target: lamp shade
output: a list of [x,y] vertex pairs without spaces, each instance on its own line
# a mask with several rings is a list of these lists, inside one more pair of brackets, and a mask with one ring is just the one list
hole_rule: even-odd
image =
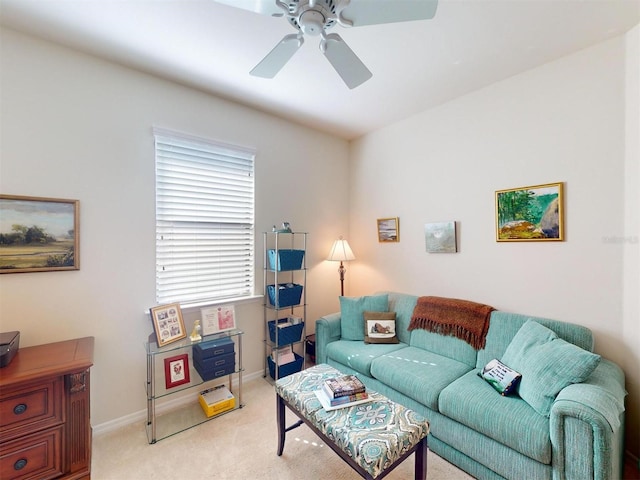
[[327,260],[334,261],[347,261],[354,260],[355,256],[353,253],[351,248],[346,240],[340,238],[334,242],[329,256]]

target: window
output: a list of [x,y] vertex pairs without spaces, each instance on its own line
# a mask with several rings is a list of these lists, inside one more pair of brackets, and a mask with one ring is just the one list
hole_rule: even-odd
[[254,151],[165,131],[154,129],[156,158],[156,299],[158,303],[179,302],[183,303],[225,300],[254,295]]

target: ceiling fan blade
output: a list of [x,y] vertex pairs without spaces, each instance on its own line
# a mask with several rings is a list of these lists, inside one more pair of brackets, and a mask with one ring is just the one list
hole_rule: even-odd
[[355,26],[359,26],[409,21],[429,19],[434,18],[437,8],[438,0],[351,0],[345,8],[341,10],[339,17],[340,23]]
[[255,12],[261,14],[273,16],[283,16],[284,10],[277,5],[275,0],[212,0],[218,3],[224,4],[230,6]]
[[333,33],[326,36],[321,42],[321,50],[348,87],[352,89],[360,85],[372,77],[372,74],[363,63],[343,40],[338,34]]
[[260,63],[253,68],[250,73],[251,75],[266,78],[273,78],[284,66],[292,57],[305,41],[301,34],[289,34],[284,37],[263,59]]

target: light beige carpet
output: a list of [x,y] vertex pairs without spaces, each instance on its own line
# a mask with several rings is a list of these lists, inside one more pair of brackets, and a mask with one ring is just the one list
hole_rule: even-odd
[[[307,480],[323,479],[346,480],[361,478],[347,465],[305,425],[288,432],[283,455],[276,456],[277,434],[275,414],[275,395],[273,386],[261,378],[245,382],[243,390],[244,408],[231,412],[199,426],[160,441],[153,445],[148,444],[143,423],[128,426],[113,432],[93,436],[92,480],[140,480],[167,479],[184,480],[199,479],[242,480],[248,479]],[[429,451],[427,479],[432,480],[468,480],[473,478]],[[392,480],[413,479],[414,460],[413,455],[385,478]],[[289,425],[297,418],[287,412]]]

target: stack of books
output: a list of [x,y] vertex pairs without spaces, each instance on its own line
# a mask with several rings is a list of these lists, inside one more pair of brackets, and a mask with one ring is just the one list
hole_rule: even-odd
[[365,385],[354,375],[346,375],[326,380],[323,384],[321,389],[316,391],[316,395],[325,409],[330,410],[352,406],[370,401]]

